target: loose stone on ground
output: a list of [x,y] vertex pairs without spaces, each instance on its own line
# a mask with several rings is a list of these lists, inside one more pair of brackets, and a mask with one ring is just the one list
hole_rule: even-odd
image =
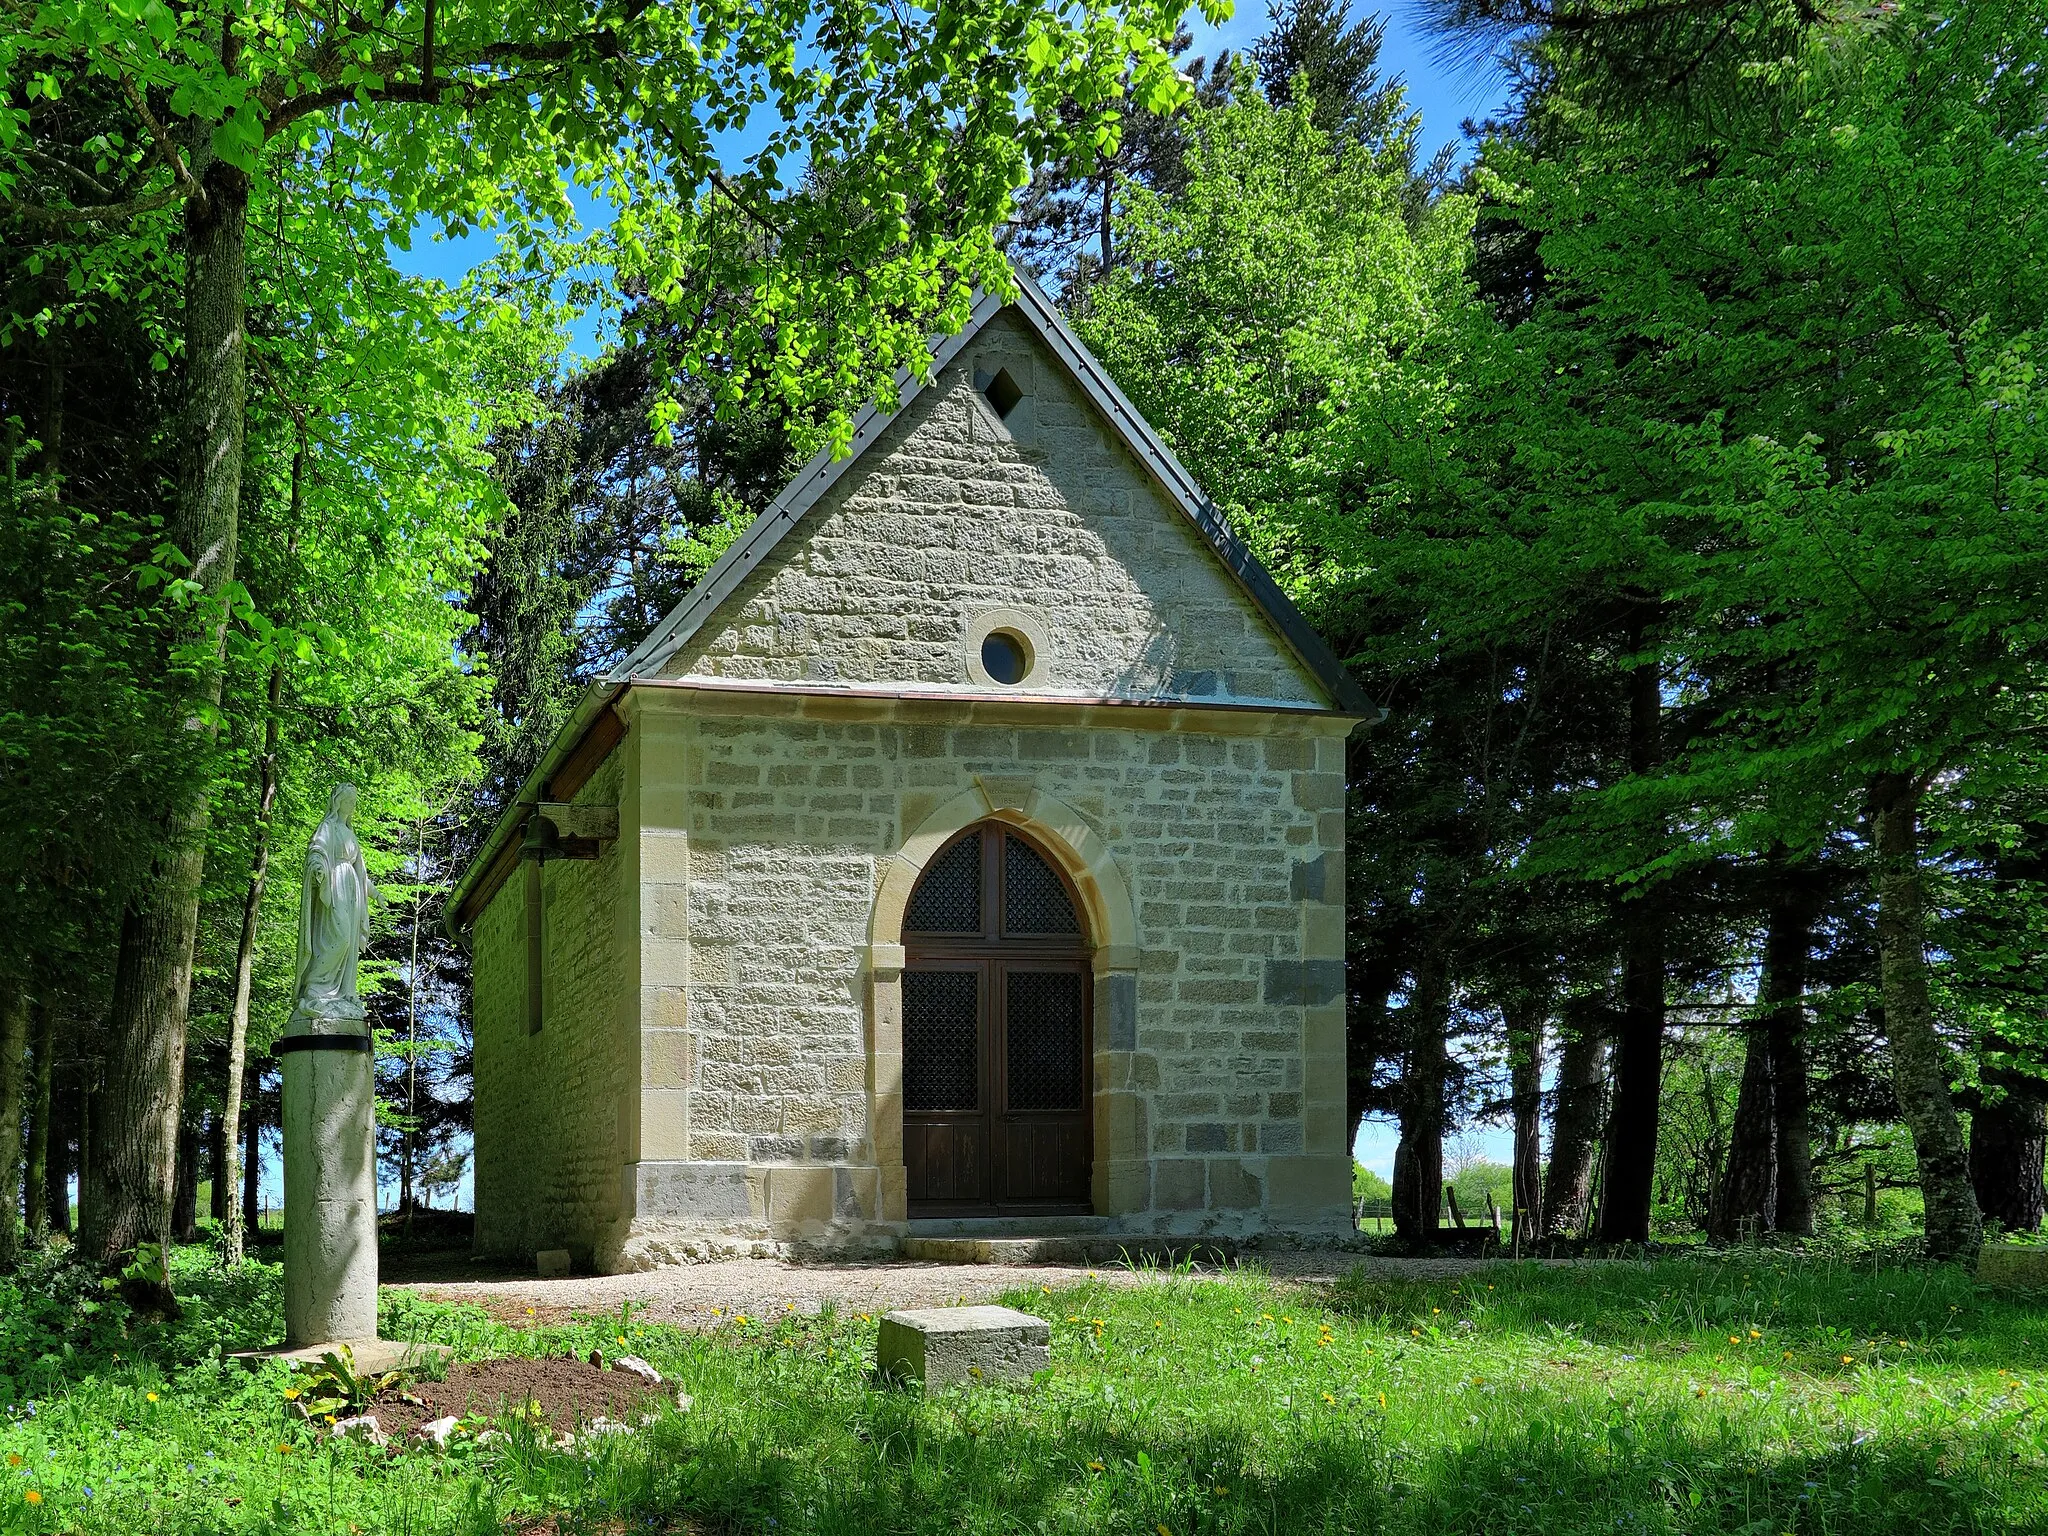
[[1050,1368],[1050,1328],[1046,1320],[1001,1305],[897,1310],[880,1319],[877,1352],[878,1368],[884,1376],[922,1382],[929,1391],[953,1385],[1005,1381],[1025,1383],[1037,1372]]

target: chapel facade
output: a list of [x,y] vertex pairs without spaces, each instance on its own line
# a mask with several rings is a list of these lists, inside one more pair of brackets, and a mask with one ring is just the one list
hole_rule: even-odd
[[888,1251],[916,1233],[1338,1234],[1350,1231],[1343,960],[1345,738],[1378,713],[1036,288],[1020,275],[1017,299],[986,298],[889,414],[862,413],[850,457],[814,459],[634,654],[589,692],[453,894],[449,920],[474,948],[476,1246],[487,1253],[568,1248],[579,1264],[612,1271],[729,1252]]

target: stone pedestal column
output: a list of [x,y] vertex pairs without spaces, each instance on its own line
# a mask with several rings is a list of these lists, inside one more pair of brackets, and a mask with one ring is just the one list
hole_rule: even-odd
[[344,1025],[332,1033],[301,1033],[294,1031],[281,1040],[285,1203],[285,1308],[289,1347],[376,1338],[378,1269],[374,1143],[374,1059],[363,1023]]

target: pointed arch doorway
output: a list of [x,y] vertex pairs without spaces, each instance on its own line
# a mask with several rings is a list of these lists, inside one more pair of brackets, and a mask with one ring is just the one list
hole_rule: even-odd
[[1088,1213],[1091,1177],[1091,948],[1076,895],[1057,863],[1014,826],[989,820],[963,830],[927,863],[904,909],[902,991],[904,1156],[908,1215],[914,1217]]

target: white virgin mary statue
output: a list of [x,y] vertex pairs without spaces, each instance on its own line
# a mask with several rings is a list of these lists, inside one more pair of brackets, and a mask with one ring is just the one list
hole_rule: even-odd
[[293,1013],[288,1033],[315,1029],[320,1022],[361,1022],[366,1012],[357,995],[358,958],[367,932],[369,904],[373,891],[360,844],[350,825],[356,806],[355,786],[340,782],[332,791],[329,806],[309,845],[301,898]]

